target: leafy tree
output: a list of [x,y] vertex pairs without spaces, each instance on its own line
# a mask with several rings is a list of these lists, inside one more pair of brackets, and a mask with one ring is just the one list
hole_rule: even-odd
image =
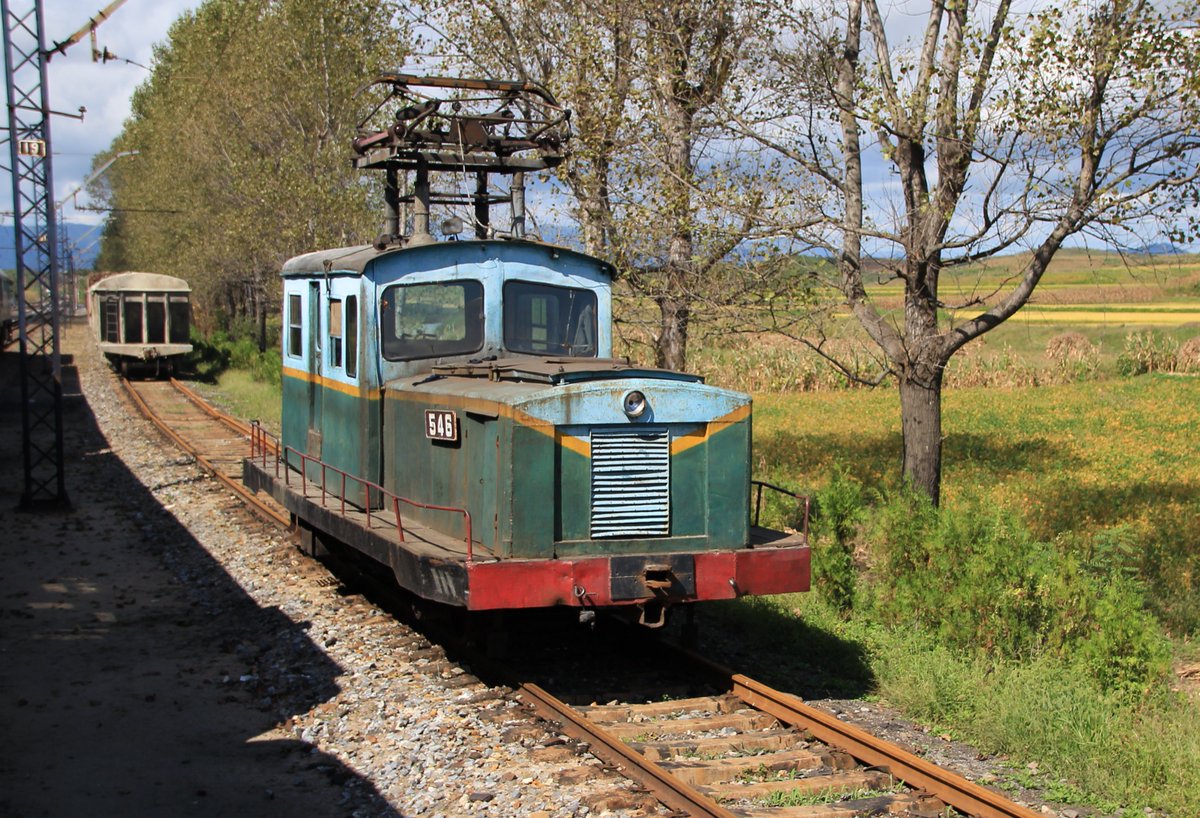
[[[733,113],[752,137],[792,163],[795,195],[806,208],[791,221],[790,232],[806,244],[824,249],[837,263],[827,282],[880,351],[878,379],[891,375],[898,381],[902,415],[904,475],[936,503],[939,497],[942,449],[941,389],[945,365],[964,345],[1000,325],[1030,300],[1056,253],[1071,236],[1098,236],[1114,244],[1142,243],[1142,232],[1165,229],[1175,237],[1195,234],[1187,207],[1197,203],[1200,150],[1200,40],[1196,35],[1196,6],[1174,7],[1139,0],[1065,1],[1020,13],[1009,0],[996,3],[933,1],[920,39],[895,47],[878,0],[848,0],[835,16],[820,18],[785,7],[776,8],[793,42],[780,47],[752,105]],[[994,292],[943,276],[972,263],[1020,247],[1030,251],[1022,269]],[[903,309],[889,311],[866,287],[875,281],[897,281],[903,290]],[[808,329],[805,338],[823,353],[820,330]],[[865,374],[845,366],[847,374],[869,381]]]
[[395,3],[352,0],[210,0],[172,25],[167,43],[157,49],[152,77],[135,92],[132,115],[110,150],[138,150],[138,156],[115,164],[107,176],[108,202],[115,210],[107,228],[101,258],[110,266],[166,272],[187,278],[196,290],[198,323],[212,325],[214,315],[253,320],[263,333],[267,314],[274,311],[278,296],[278,271],[287,257],[327,246],[369,241],[378,231],[379,197],[372,185],[349,166],[350,144],[365,105],[355,92],[378,73],[403,61],[407,29],[397,24]]

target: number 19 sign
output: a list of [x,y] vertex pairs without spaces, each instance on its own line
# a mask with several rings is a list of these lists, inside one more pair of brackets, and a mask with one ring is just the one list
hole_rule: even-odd
[[426,437],[433,440],[450,441],[458,441],[457,415],[451,410],[425,410]]

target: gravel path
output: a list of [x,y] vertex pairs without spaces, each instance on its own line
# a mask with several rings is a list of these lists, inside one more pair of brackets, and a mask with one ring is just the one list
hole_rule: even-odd
[[[113,505],[109,530],[80,530],[71,552],[126,533],[139,557],[150,557],[161,570],[137,568],[151,579],[128,605],[186,597],[171,613],[185,629],[195,628],[207,659],[195,661],[205,690],[217,694],[213,702],[175,701],[179,732],[225,717],[262,724],[242,731],[241,743],[270,742],[286,747],[287,765],[272,759],[252,802],[242,799],[228,809],[214,809],[231,770],[210,764],[208,783],[180,785],[184,791],[159,814],[184,814],[183,800],[207,802],[206,815],[290,814],[280,799],[311,797],[313,814],[435,816],[514,816],[532,818],[597,815],[640,816],[655,809],[587,752],[578,754],[513,703],[509,690],[488,688],[423,638],[357,595],[347,593],[322,565],[301,556],[289,538],[248,513],[237,500],[137,416],[80,325],[66,332],[63,352],[74,352],[83,399],[80,413],[101,439],[70,442],[69,489],[76,511],[62,518],[68,540],[76,535],[71,520],[94,517],[96,499],[83,486],[101,486]],[[54,788],[27,758],[0,754],[0,780]],[[70,807],[39,809],[39,797],[27,797],[19,791],[0,799],[3,814],[75,814]],[[161,674],[137,688],[146,707],[172,696],[169,689],[151,690],[155,678],[167,689],[177,682]],[[90,801],[90,814],[138,814],[115,801]],[[4,628],[3,651],[20,650],[20,637]],[[15,486],[21,473],[7,457],[6,477]],[[29,740],[36,740],[39,715],[30,712]],[[156,621],[153,608],[138,615],[147,627]],[[143,668],[133,665],[125,678],[140,678]],[[29,589],[5,594],[6,601],[20,599]],[[142,720],[134,703],[126,720]],[[320,809],[322,801],[336,805],[332,813]],[[80,694],[97,682],[85,677]],[[138,639],[134,623],[125,636]],[[94,467],[108,460],[109,473]],[[97,746],[97,758],[111,752]]]

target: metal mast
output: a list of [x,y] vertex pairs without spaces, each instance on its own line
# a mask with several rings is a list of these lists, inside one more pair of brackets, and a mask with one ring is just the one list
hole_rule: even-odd
[[69,507],[65,484],[63,446],[63,395],[61,375],[57,226],[54,213],[49,104],[41,1],[0,0],[3,22],[3,43],[7,87],[9,160],[12,179],[20,352],[24,471],[23,508],[46,506]]

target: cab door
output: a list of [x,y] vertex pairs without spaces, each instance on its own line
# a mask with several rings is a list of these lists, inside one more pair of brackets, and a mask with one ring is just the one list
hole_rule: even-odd
[[320,281],[310,281],[308,297],[308,341],[306,352],[308,425],[306,451],[309,456],[320,459],[322,455],[323,425],[322,375],[321,326],[322,302]]

